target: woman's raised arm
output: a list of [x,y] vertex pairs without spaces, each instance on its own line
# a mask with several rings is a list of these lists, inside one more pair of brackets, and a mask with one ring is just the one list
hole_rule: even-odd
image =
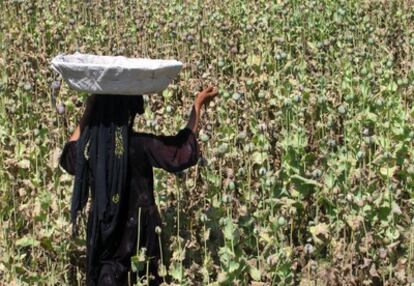
[[189,120],[185,128],[180,130],[177,134],[171,136],[147,134],[138,134],[136,144],[142,144],[149,161],[153,167],[161,168],[169,172],[178,172],[183,170],[196,164],[200,155],[199,147],[196,139],[196,134],[200,119],[200,112],[203,105],[207,103],[218,94],[217,90],[212,87],[208,87],[198,94],[195,100]]

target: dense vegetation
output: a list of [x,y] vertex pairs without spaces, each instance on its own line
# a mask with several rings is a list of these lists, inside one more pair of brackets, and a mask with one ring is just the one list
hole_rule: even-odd
[[[57,166],[58,158],[62,148],[81,116],[86,95],[71,90],[63,83],[57,96],[54,82],[57,78],[50,68],[50,60],[59,53],[86,52],[98,54],[177,59],[186,63],[178,79],[164,93],[147,97],[146,114],[135,122],[135,130],[174,135],[186,122],[196,91],[209,83],[219,85],[221,96],[204,111],[199,139],[204,159],[194,168],[182,174],[172,175],[160,170],[156,172],[156,198],[165,223],[161,233],[165,268],[160,269],[167,282],[183,285],[408,285],[414,282],[414,151],[413,147],[414,129],[413,85],[414,81],[414,9],[412,1],[326,1],[211,1],[9,1],[0,1],[0,191],[0,285],[77,285],[84,280],[85,240],[70,240],[69,209],[73,178]],[[138,267],[146,261],[144,256],[133,258],[133,266]]]

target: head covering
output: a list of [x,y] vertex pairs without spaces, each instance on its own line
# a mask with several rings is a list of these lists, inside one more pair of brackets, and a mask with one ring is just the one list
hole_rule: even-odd
[[[71,207],[71,218],[73,229],[73,236],[77,236],[77,218],[78,212],[83,210],[88,200],[89,187],[92,191],[92,197],[93,201],[89,233],[91,239],[87,242],[90,250],[88,260],[89,270],[93,271],[93,266],[100,257],[99,249],[112,240],[118,222],[119,211],[126,197],[125,190],[127,173],[129,137],[135,116],[144,112],[142,96],[112,95],[97,95],[93,103],[93,107],[86,123],[76,144],[77,152],[75,178]],[[95,186],[90,186],[92,175]]]

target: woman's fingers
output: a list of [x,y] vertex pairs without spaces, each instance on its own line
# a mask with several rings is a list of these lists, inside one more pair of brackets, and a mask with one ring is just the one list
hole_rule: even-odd
[[208,95],[212,97],[213,97],[217,96],[218,92],[218,90],[214,88],[214,89],[209,92]]
[[204,91],[207,93],[211,92],[214,88],[213,86],[208,86]]
[[209,86],[203,90],[199,95],[199,101],[201,105],[207,104],[209,102],[216,96],[218,95],[218,90],[216,87],[212,86]]

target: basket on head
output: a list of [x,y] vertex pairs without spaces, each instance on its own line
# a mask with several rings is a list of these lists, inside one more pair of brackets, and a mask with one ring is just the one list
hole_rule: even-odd
[[182,67],[182,62],[174,60],[151,59],[145,58],[129,58],[122,56],[103,56],[88,54],[76,53],[69,55],[61,54],[52,59],[51,65],[54,70],[58,72],[71,88],[75,90],[95,94],[141,95],[145,94],[158,93],[165,89],[178,74]]

